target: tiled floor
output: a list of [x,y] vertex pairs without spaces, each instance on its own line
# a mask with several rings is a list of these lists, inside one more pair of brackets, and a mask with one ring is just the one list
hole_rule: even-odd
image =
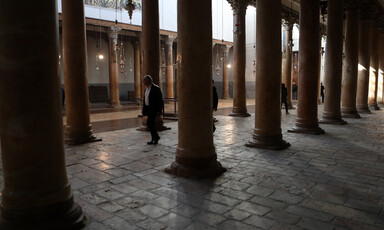
[[288,129],[294,125],[297,110],[291,110],[289,115],[282,115],[282,127],[284,139],[291,143],[291,147],[282,151],[276,151],[247,148],[243,145],[251,138],[254,125],[254,117],[253,110],[248,110],[253,116],[245,118],[237,118],[220,115],[215,115],[219,120],[214,138],[218,159],[228,171],[215,180],[188,180],[168,175],[162,171],[174,161],[177,144],[177,121],[166,124],[173,129],[160,132],[161,140],[157,146],[148,146],[149,133],[137,131],[133,128],[96,134],[104,141],[66,148],[67,170],[77,201],[91,218],[91,223],[84,229],[91,230],[113,229],[117,230],[136,229],[185,229],[189,230],[218,229],[242,230],[255,229],[384,229],[384,109],[369,115],[363,115],[363,119],[348,119],[349,124],[344,126],[320,125],[327,132],[321,136],[287,133]]

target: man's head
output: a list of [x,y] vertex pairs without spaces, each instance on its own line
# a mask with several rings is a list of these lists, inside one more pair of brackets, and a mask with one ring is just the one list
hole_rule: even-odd
[[152,84],[153,80],[151,76],[149,75],[145,75],[143,79],[143,82],[146,87],[147,87]]

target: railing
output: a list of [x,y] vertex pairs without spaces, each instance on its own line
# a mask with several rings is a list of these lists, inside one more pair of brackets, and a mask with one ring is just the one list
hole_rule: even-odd
[[[124,8],[125,8],[126,4],[127,4],[127,0],[84,0],[84,3],[87,5],[97,6],[99,7],[116,9],[120,10]],[[142,7],[142,0],[133,0],[134,6],[135,4],[136,9],[141,9]]]

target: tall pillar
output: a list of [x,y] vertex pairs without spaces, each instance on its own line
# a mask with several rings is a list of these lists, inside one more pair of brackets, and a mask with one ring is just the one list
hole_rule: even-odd
[[327,38],[326,36],[327,42],[325,58],[324,85],[327,91],[325,94],[324,109],[323,116],[319,123],[343,125],[347,123],[341,117],[340,103],[341,95],[342,67],[343,38],[343,0],[334,0],[328,2]]
[[140,47],[140,41],[138,40],[137,39],[134,43],[134,86],[135,96],[135,100],[138,100],[142,98],[141,91],[141,87],[142,89],[141,83],[142,81],[140,76],[141,76],[140,60],[141,56]]
[[[203,178],[210,177],[215,177],[221,175],[225,170],[218,161],[213,142],[212,91],[212,37],[211,0],[184,0],[178,2],[178,53],[180,64],[178,70],[178,83],[179,115],[178,126],[179,130],[178,135],[178,144],[175,162],[165,171],[178,176]],[[199,44],[199,49],[196,49],[196,44]]]
[[359,31],[359,21],[360,15],[359,4],[360,0],[352,0],[347,4],[346,23],[346,28],[345,53],[343,73],[342,82],[341,110],[343,118],[360,118],[356,106],[357,81],[358,71],[358,59]]
[[96,138],[93,134],[92,126],[90,123],[89,98],[88,87],[88,76],[86,36],[85,28],[84,5],[83,1],[79,0],[74,1],[66,1],[62,2],[63,14],[63,51],[64,71],[66,95],[66,115],[67,123],[65,131],[65,142],[70,145],[82,144],[101,140]]
[[257,1],[256,38],[256,85],[255,108],[255,126],[252,140],[245,145],[250,147],[280,150],[288,147],[291,145],[282,139],[281,126],[281,99],[280,95],[281,83],[281,22],[280,18],[281,14],[281,0]]
[[13,2],[2,2],[0,9],[0,63],[0,131],[3,180],[3,187],[1,199],[0,229],[80,229],[85,223],[85,218],[80,207],[74,202],[71,186],[68,180],[65,165],[62,114],[60,94],[60,82],[58,60],[59,55],[57,1],[46,1],[43,8],[32,1],[23,1],[23,7]]
[[142,6],[142,41],[143,69],[142,75],[150,75],[152,78],[155,84],[160,84],[160,43],[159,20],[159,6],[158,0],[153,0],[149,1],[143,1]]
[[166,56],[166,97],[169,98],[173,98],[174,96],[174,72],[173,63],[174,65],[173,56],[173,42],[175,38],[176,37],[170,36],[166,39],[166,51],[167,49]]
[[119,92],[119,72],[118,68],[119,68],[118,46],[118,34],[121,29],[121,28],[114,26],[108,30],[109,40],[109,74],[110,96],[110,106],[113,108],[118,108],[122,105],[120,105]]
[[300,38],[299,51],[300,49],[299,58],[299,84],[298,86],[299,90],[296,125],[288,132],[316,134],[323,134],[324,130],[319,127],[317,116],[318,111],[317,104],[317,95],[319,72],[319,52],[320,48],[319,46],[320,42],[319,13],[319,0],[307,1],[309,0],[300,0]]
[[231,67],[227,65],[229,65],[229,48],[231,47],[226,45],[224,49],[223,60],[223,92],[222,99],[226,99],[230,98],[229,93],[229,71]]
[[247,6],[249,2],[248,0],[227,0],[231,5],[233,9],[234,19],[234,35],[233,39],[234,49],[234,63],[233,67],[234,69],[233,92],[233,108],[230,116],[246,117],[251,115],[247,113],[246,100],[245,71],[246,55],[246,41],[245,18]]
[[380,29],[377,27],[373,28],[372,29],[372,35],[371,50],[370,63],[369,90],[369,94],[368,103],[371,108],[375,110],[380,110],[377,103],[378,89],[379,72],[380,44]]
[[286,20],[285,19],[283,23],[285,36],[285,41],[283,53],[282,78],[282,80],[285,85],[287,89],[287,100],[288,108],[290,109],[294,109],[293,105],[292,104],[292,55],[292,49],[293,45],[292,40],[292,36],[293,22]]
[[380,49],[379,68],[379,80],[378,97],[378,103],[384,105],[384,31],[382,31],[380,35]]
[[371,44],[372,37],[371,26],[371,20],[363,18],[360,22],[359,45],[359,61],[358,80],[357,95],[356,102],[359,113],[363,113],[367,114],[371,113],[368,106],[369,81],[370,62]]

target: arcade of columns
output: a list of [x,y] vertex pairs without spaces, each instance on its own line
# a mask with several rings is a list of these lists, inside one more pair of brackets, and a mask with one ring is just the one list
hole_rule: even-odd
[[[45,2],[45,8],[37,7],[33,1],[25,1],[22,8],[10,2],[4,3],[0,9],[0,57],[7,57],[6,65],[0,61],[0,127],[4,183],[2,198],[0,228],[5,229],[75,229],[85,225],[86,219],[80,207],[74,202],[65,167],[59,80],[58,73],[58,21],[56,1]],[[177,84],[179,105],[178,140],[175,162],[165,171],[179,176],[192,177],[215,177],[226,171],[217,160],[212,131],[212,52],[212,36],[211,1],[201,0],[184,0],[178,2],[178,80]],[[383,95],[378,95],[381,69],[384,65],[384,36],[380,34],[377,9],[365,1],[346,0],[346,32],[344,69],[342,69],[342,20],[343,0],[328,1],[328,18],[325,75],[326,98],[321,123],[345,124],[344,118],[358,118],[360,113],[369,112],[369,106],[376,110],[383,101]],[[283,149],[290,145],[282,139],[280,101],[281,73],[281,0],[257,0],[257,7],[255,128],[252,139],[245,145],[258,148]],[[70,143],[82,143],[96,140],[93,134],[89,119],[84,17],[83,0],[63,1],[63,32],[65,72],[65,83],[69,86],[67,111],[69,118],[65,134]],[[319,0],[302,0],[300,10],[299,98],[296,123],[291,132],[322,134],[317,117],[317,93],[319,78]],[[140,86],[137,81],[144,74],[151,74],[158,83],[159,65],[159,26],[147,26],[158,19],[158,1],[144,1],[143,14],[143,35],[141,44],[135,42],[135,73],[137,96]],[[244,60],[244,14],[248,1],[240,0],[231,0],[235,16],[234,52],[237,59],[235,73],[236,82],[233,115],[248,116],[243,95],[244,90],[243,65],[239,60]],[[369,95],[369,71],[374,84]],[[114,43],[116,30],[110,32],[110,43]],[[111,97],[111,104],[119,107],[119,101]],[[284,83],[290,84],[289,76],[284,74]],[[24,57],[21,61],[15,53],[23,52]],[[171,37],[167,42],[167,51],[171,43]],[[139,71],[142,57],[144,67]],[[115,59],[111,58],[111,65],[115,65]],[[20,95],[35,95],[26,97]]]

